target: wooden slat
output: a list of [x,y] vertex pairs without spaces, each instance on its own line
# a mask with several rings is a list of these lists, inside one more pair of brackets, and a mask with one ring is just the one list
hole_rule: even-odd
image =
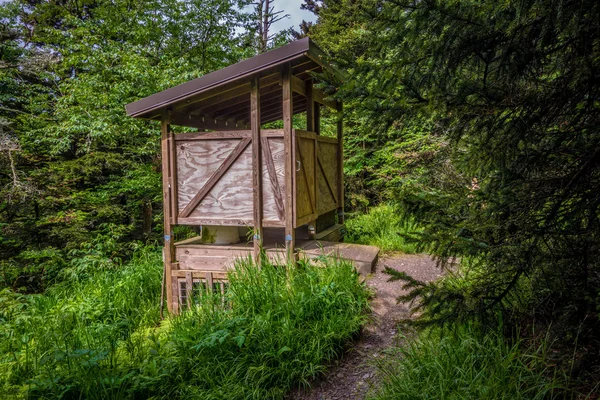
[[205,275],[206,279],[207,287],[208,285],[208,289],[211,293],[213,290],[213,272],[209,271],[207,271]]
[[[336,101],[326,100],[327,96],[319,89],[313,86],[312,94],[313,100],[319,103],[327,106],[335,110],[337,106]],[[306,96],[306,87],[304,81],[299,78],[295,76],[292,76],[292,90],[297,93]]]
[[273,158],[270,146],[267,138],[263,137],[263,146],[262,144],[263,157],[266,164],[272,191],[274,196],[277,214],[282,221],[284,220],[284,206],[283,195],[282,195],[277,176]]
[[[240,104],[244,105],[250,103],[249,94],[251,89],[251,85],[249,90],[240,95],[232,97],[225,97],[225,99],[221,101],[216,101],[212,99],[209,101],[197,104],[193,107],[194,109],[193,114],[210,114],[223,111],[228,108],[235,107],[240,108]],[[272,74],[260,79],[261,96],[263,96],[274,91],[280,91],[280,87],[279,85],[280,81],[279,74]]]
[[193,280],[191,272],[187,271],[189,272],[186,272],[186,282],[185,280],[186,288],[186,292],[187,308],[191,308],[192,303],[193,291]]
[[[211,225],[234,226],[238,226],[243,227],[253,225],[251,220],[246,221],[238,219],[232,218],[234,219],[213,218],[213,219],[208,218],[196,217],[181,217],[181,215],[178,219],[178,223],[181,225]],[[285,225],[284,221],[274,220],[267,220],[263,219],[263,227],[281,227]]]
[[169,135],[170,129],[168,112],[164,112],[161,118],[161,137],[162,169],[163,193],[164,234],[164,264],[165,284],[167,295],[167,306],[170,312],[177,312],[177,308],[173,306],[173,295],[171,275],[171,263],[175,261],[174,257],[173,238],[173,233],[170,214],[171,210],[171,195],[169,187],[170,178],[169,174],[170,164],[168,159],[170,151],[169,142]]
[[305,82],[299,78],[293,75],[291,76],[292,84],[292,90],[295,92],[304,96],[306,96],[306,89]]
[[317,140],[318,142],[322,142],[334,144],[338,145],[338,139],[336,138],[327,137],[318,135]]
[[252,83],[251,94],[251,119],[252,141],[252,164],[253,196],[253,210],[254,234],[253,238],[254,256],[256,262],[259,262],[262,234],[263,204],[262,181],[262,153],[261,144],[262,146],[260,123],[260,89],[258,76],[257,75]]
[[323,173],[324,181],[325,181],[330,192],[336,204],[338,203],[336,192],[330,182],[328,178],[322,163],[320,157],[317,157],[317,162],[320,168]]
[[248,94],[250,91],[250,81],[244,82],[233,82],[230,84],[222,87],[218,90],[210,93],[208,91],[205,95],[194,100],[189,100],[180,107],[177,110],[183,113],[191,113],[214,104],[216,104],[230,100],[241,95]]
[[[281,109],[274,109],[270,110],[265,110],[262,115],[261,124],[278,120],[283,119],[283,115]],[[293,103],[294,105],[293,113],[294,115],[305,111],[305,106],[306,102],[304,98],[299,99]]]
[[[297,138],[297,148],[296,150],[297,160],[300,161],[300,167],[304,180],[306,189],[307,189],[309,201],[311,207],[311,211],[314,213],[316,209],[313,197],[314,191],[314,187],[311,191],[310,183],[306,170],[307,168],[311,167],[305,163],[305,160],[303,156],[301,148],[300,142]],[[314,165],[312,166],[314,169]]]
[[[193,278],[205,280],[206,276],[206,271],[195,270],[193,271],[179,270],[172,272],[171,276],[175,278],[186,278],[187,273],[191,273]],[[213,280],[217,279],[222,280],[227,279],[227,272],[217,272],[211,271],[212,273]]]
[[172,124],[182,126],[192,127],[201,129],[218,130],[229,129],[227,130],[247,129],[245,122],[241,121],[234,123],[228,123],[220,121],[216,121],[212,119],[179,112],[172,112],[171,119]]
[[182,141],[193,140],[219,140],[236,139],[240,139],[248,137],[251,137],[251,130],[237,130],[235,131],[227,131],[205,132],[191,132],[179,133],[174,136],[176,142]]
[[295,233],[294,224],[295,220],[294,211],[294,198],[295,193],[294,188],[295,165],[293,154],[295,147],[295,142],[292,130],[293,125],[292,75],[290,64],[286,62],[282,69],[282,83],[283,91],[282,110],[284,130],[285,164],[285,234],[286,252],[288,261],[295,261],[294,246],[295,248]]
[[[250,115],[251,109],[251,105],[249,100],[249,96],[243,100],[245,101],[237,104],[229,102],[225,105],[221,105],[220,108],[207,113],[216,118],[227,118],[242,119],[242,115],[246,118]],[[281,100],[281,87],[277,84],[265,89],[261,87],[260,97],[262,98],[261,107],[264,109],[272,99],[279,99],[279,103]]]
[[[313,79],[308,79],[305,83],[306,111],[306,129],[310,132],[315,132],[315,104],[313,94]],[[318,177],[317,174],[318,170],[316,165],[313,165],[313,181],[314,185],[313,189],[314,203],[313,213],[317,214],[318,194],[317,181]],[[316,234],[316,219],[308,222],[309,226],[309,239],[314,239]],[[316,164],[318,147],[316,140],[314,137],[313,148],[313,163]]]
[[[226,131],[204,132],[193,132],[179,133],[174,136],[176,142],[184,141],[205,140],[221,140],[236,139],[251,138],[252,134],[252,130],[241,130],[237,131]],[[261,129],[261,137],[283,137],[283,129]],[[334,139],[333,139],[336,143],[338,142]]]
[[189,216],[191,212],[195,209],[202,200],[209,192],[212,188],[227,171],[240,155],[246,148],[250,142],[250,138],[243,138],[240,142],[228,157],[211,176],[205,184],[180,213],[179,218],[185,218]]
[[178,208],[177,185],[177,165],[176,146],[173,132],[169,131],[168,134],[169,170],[169,185],[171,201],[170,202],[171,209],[170,210],[170,217],[173,225],[177,225]]

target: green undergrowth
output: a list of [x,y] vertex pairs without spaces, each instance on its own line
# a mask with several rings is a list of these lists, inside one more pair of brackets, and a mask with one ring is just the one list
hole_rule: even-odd
[[340,355],[348,341],[358,332],[367,319],[368,292],[351,265],[327,260],[325,267],[308,264],[278,267],[265,263],[258,268],[248,261],[240,261],[230,273],[230,284],[224,300],[210,293],[198,291],[194,307],[178,316],[160,322],[159,309],[161,270],[160,250],[143,248],[130,263],[119,268],[96,272],[85,280],[55,286],[42,295],[18,295],[8,291],[1,292],[0,313],[0,398],[91,399],[167,398],[172,399],[280,399],[293,387],[307,384],[313,378],[323,373],[329,361]]
[[424,330],[414,338],[409,338],[399,347],[392,349],[378,366],[379,373],[382,379],[380,386],[370,395],[370,400],[435,399],[516,399],[543,399],[564,398],[566,392],[561,384],[566,379],[548,366],[548,346],[546,341],[536,348],[526,348],[520,340],[510,345],[501,335],[492,332],[484,334],[478,329],[469,324],[461,324],[452,329],[432,329]]
[[415,242],[410,241],[408,237],[415,234],[419,229],[414,222],[406,219],[401,212],[391,205],[381,205],[372,208],[365,214],[351,215],[346,221],[347,232],[345,238],[346,242],[378,246],[383,252],[401,252],[411,254],[417,251]]

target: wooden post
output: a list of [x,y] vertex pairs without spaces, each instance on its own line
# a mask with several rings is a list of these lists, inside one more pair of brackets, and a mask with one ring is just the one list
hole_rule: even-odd
[[262,245],[263,229],[262,230],[263,210],[262,171],[262,159],[260,121],[260,91],[259,76],[255,75],[251,83],[251,120],[252,142],[253,194],[253,209],[254,231],[253,243],[254,245],[254,257],[255,261],[259,266],[260,260],[260,253]]
[[338,158],[338,218],[338,223],[343,225],[344,221],[344,182],[343,159],[343,107],[341,102],[337,102],[337,109],[338,113],[337,128],[338,150],[337,154]]
[[[306,81],[305,87],[306,107],[306,130],[310,132],[315,132],[315,104],[313,94],[313,80],[310,79]],[[314,206],[318,209],[318,192],[317,177],[318,179],[317,170],[317,142],[315,138],[314,143],[314,168],[313,166],[314,175],[313,182],[315,183],[314,194],[315,199]],[[316,235],[316,219],[308,222],[308,235],[309,239],[314,240]],[[317,210],[314,210],[316,214]]]
[[296,170],[293,156],[295,148],[294,138],[292,134],[293,101],[292,100],[292,72],[290,64],[288,63],[282,67],[282,97],[284,136],[285,164],[285,236],[286,252],[288,261],[295,261],[295,254],[294,250],[295,244],[294,197],[295,199],[294,185]]
[[320,118],[321,112],[321,107],[320,103],[315,102],[314,105],[314,132],[318,135],[320,135],[321,131],[320,120],[322,119]]
[[175,313],[178,311],[178,307],[173,298],[174,291],[172,281],[172,265],[175,261],[175,253],[173,243],[173,234],[171,214],[172,210],[171,177],[172,179],[171,167],[175,164],[171,162],[172,150],[172,134],[169,123],[170,115],[166,110],[161,117],[161,136],[162,166],[163,198],[164,230],[164,266],[165,282],[167,297],[167,307],[170,312]]

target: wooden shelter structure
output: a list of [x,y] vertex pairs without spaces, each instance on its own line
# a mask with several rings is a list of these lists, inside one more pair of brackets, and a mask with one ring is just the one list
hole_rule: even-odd
[[[251,254],[257,257],[262,248],[270,258],[294,259],[299,256],[314,256],[323,252],[341,252],[338,244],[328,242],[341,240],[343,225],[343,129],[341,116],[342,104],[331,100],[314,85],[314,74],[327,70],[322,51],[306,38],[246,60],[127,105],[126,110],[130,117],[161,120],[162,159],[164,208],[164,253],[168,309],[174,313],[190,299],[190,294],[199,283],[222,291],[226,268],[234,258]],[[216,244],[209,232],[216,227],[248,227],[252,229],[252,242]],[[322,106],[332,108],[338,114],[337,137],[320,136],[320,116]],[[173,227],[178,224],[203,226],[203,235],[180,242],[174,242]],[[306,114],[306,129],[294,129],[293,116],[300,113]],[[173,134],[172,125],[197,128],[198,132]],[[265,123],[283,120],[283,129],[262,129]],[[374,261],[372,254],[366,257],[369,271]],[[345,253],[362,253],[348,245]],[[345,257],[360,260],[360,255]]]

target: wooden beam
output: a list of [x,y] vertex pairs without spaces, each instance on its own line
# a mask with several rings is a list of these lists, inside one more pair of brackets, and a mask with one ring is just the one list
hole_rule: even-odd
[[217,88],[219,89],[213,93],[206,93],[201,97],[196,100],[189,99],[176,109],[178,112],[189,113],[217,103],[224,102],[236,97],[250,92],[250,82],[246,81],[247,82],[233,82],[229,85]]
[[[261,124],[263,124],[281,119],[283,119],[283,115],[282,111],[279,106],[278,108],[263,112],[261,116],[262,120],[261,119]],[[306,105],[305,99],[301,99],[293,102],[293,115],[297,114],[305,110],[305,103]]]
[[[216,118],[220,118],[221,116],[225,116],[239,114],[249,115],[251,111],[250,97],[249,95],[241,99],[233,99],[225,104],[221,104],[203,109],[201,113],[207,113]],[[276,83],[272,83],[269,87],[265,88],[261,86],[260,95],[262,101],[269,100],[273,97],[272,94],[277,93],[276,97],[280,97],[281,88],[277,81]]]
[[[235,109],[229,110],[226,112],[215,114],[225,117],[229,117],[243,121],[248,120],[251,112],[251,107],[250,106],[246,107],[242,107]],[[272,92],[266,97],[261,96],[261,110],[265,111],[264,110],[269,107],[277,107],[279,110],[280,108],[282,98],[279,90],[278,92]]]
[[192,199],[180,213],[178,217],[187,218],[220,179],[229,169],[250,143],[251,139],[244,137],[223,163],[217,168],[197,194]]
[[177,157],[176,144],[173,131],[169,130],[168,134],[169,158],[169,185],[171,201],[171,207],[170,216],[172,225],[177,225],[178,207],[178,197],[177,168]]
[[213,118],[196,116],[179,112],[171,112],[171,123],[174,125],[192,127],[200,129],[219,130],[228,129],[226,130],[248,129],[245,122],[237,121],[233,123],[229,123],[222,121],[217,121]]
[[343,107],[341,102],[338,102],[336,108],[338,112],[337,128],[338,150],[337,154],[338,158],[338,217],[338,224],[344,224],[344,185],[343,162]]
[[262,239],[263,231],[262,227],[263,211],[262,173],[262,152],[261,147],[262,143],[260,125],[260,85],[258,77],[256,75],[252,83],[250,99],[251,107],[252,154],[253,200],[254,237],[253,238],[254,256],[255,262],[260,266],[260,253],[262,245]]
[[295,253],[295,223],[294,216],[295,200],[294,185],[296,170],[293,156],[295,148],[294,138],[292,133],[293,125],[292,73],[290,63],[285,63],[282,68],[282,111],[284,130],[285,171],[285,241],[287,258],[289,262],[295,262],[296,258]]
[[[306,111],[306,130],[310,132],[315,132],[315,105],[313,95],[313,79],[308,79],[305,83]],[[314,149],[314,166],[313,170],[314,174],[313,181],[315,185],[314,190],[314,202],[313,213],[318,213],[317,209],[318,207],[318,179],[317,159],[318,155],[317,153],[318,145],[316,140],[313,141]],[[308,221],[308,229],[309,239],[314,240],[316,235],[316,220]]]
[[162,156],[161,160],[162,170],[163,194],[164,237],[164,279],[167,296],[167,307],[170,312],[175,313],[179,310],[173,299],[173,289],[171,277],[171,273],[172,265],[175,261],[175,253],[173,243],[173,232],[170,213],[172,209],[171,200],[171,192],[169,183],[171,178],[170,171],[171,164],[169,158],[171,154],[169,135],[171,131],[169,123],[169,116],[166,110],[161,117],[161,152]]
[[[327,96],[319,89],[313,86],[312,91],[312,95],[315,101],[319,103],[327,106],[335,110],[336,110],[337,104],[335,101],[327,100],[326,99]],[[296,76],[292,76],[292,90],[296,93],[306,96],[306,85],[304,81]]]

